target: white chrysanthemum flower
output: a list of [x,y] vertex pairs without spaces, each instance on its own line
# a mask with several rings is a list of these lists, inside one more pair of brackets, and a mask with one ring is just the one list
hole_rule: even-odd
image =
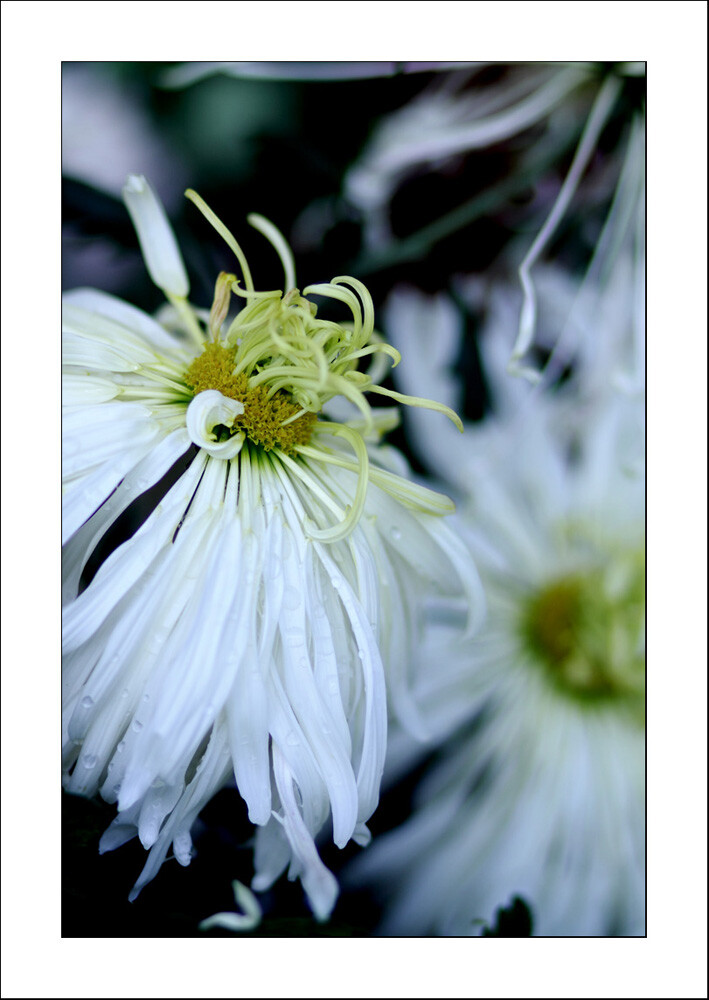
[[[496,909],[518,894],[532,906],[535,933],[562,935],[644,934],[644,481],[624,467],[637,418],[636,405],[619,397],[586,414],[573,433],[558,432],[569,418],[568,408],[552,403],[527,409],[517,419],[486,429],[474,449],[478,476],[465,523],[486,592],[489,613],[478,637],[462,643],[449,624],[433,624],[420,651],[421,665],[436,661],[437,671],[421,670],[415,694],[438,741],[457,731],[419,787],[413,817],[398,830],[378,840],[358,867],[359,875],[391,892],[382,932],[398,934],[478,934],[477,919],[492,922]],[[391,766],[399,771],[422,752],[401,734],[392,744]]]
[[[395,475],[397,455],[373,442],[393,413],[371,411],[363,393],[374,392],[455,415],[443,407],[386,390],[373,381],[377,359],[400,357],[374,333],[371,297],[356,279],[341,278],[297,292],[290,250],[274,226],[258,216],[249,219],[276,247],[284,264],[287,292],[255,292],[247,262],[234,238],[195,193],[187,193],[228,242],[241,266],[244,289],[232,275],[220,274],[210,314],[203,316],[188,303],[188,278],[164,211],[144,178],[130,177],[124,193],[151,276],[171,303],[168,327],[114,297],[86,289],[66,294],[63,313],[64,395],[64,764],[66,789],[118,803],[118,816],[101,841],[101,850],[110,850],[137,834],[150,855],[132,896],[156,874],[171,845],[181,865],[190,861],[192,822],[209,798],[234,775],[257,832],[253,889],[267,888],[288,865],[290,878],[300,876],[316,916],[327,918],[337,895],[337,883],[318,857],[313,839],[331,815],[334,843],[367,842],[366,823],[377,803],[385,750],[387,688],[397,717],[414,729],[419,721],[408,697],[407,669],[422,600],[430,588],[447,594],[464,587],[476,613],[480,606],[474,569],[439,516],[452,510],[450,500]],[[137,531],[107,559],[87,588],[79,594],[82,571],[101,538],[124,510],[155,485],[188,452],[192,461]],[[341,300],[352,310],[352,323],[321,321],[307,293]],[[319,419],[323,406],[339,393],[358,417],[346,424]],[[228,318],[232,291],[246,302],[234,319]],[[374,356],[371,374],[357,371],[358,361]]]
[[[644,934],[644,438],[644,406],[638,348],[642,328],[644,257],[638,227],[632,223],[614,236],[630,235],[601,282],[585,279],[579,288],[553,268],[539,277],[541,331],[548,330],[554,350],[563,346],[571,374],[551,391],[505,374],[519,307],[505,286],[491,295],[480,347],[496,413],[468,429],[461,445],[445,437],[435,451],[423,427],[417,426],[432,467],[465,497],[459,528],[473,552],[486,593],[489,613],[478,637],[461,642],[450,619],[432,620],[418,654],[420,667],[415,696],[438,743],[455,733],[418,789],[414,817],[383,839],[355,866],[356,876],[377,883],[389,897],[382,932],[400,934],[473,934],[516,894],[531,904],[535,933],[565,935]],[[450,405],[458,389],[452,363],[460,347],[460,318],[447,297],[427,298],[401,288],[388,305],[387,325],[395,343],[415,350],[421,337],[438,345],[427,366],[427,383]],[[389,769],[398,774],[425,752],[401,732],[390,741]],[[424,373],[421,365],[400,381],[412,392]],[[569,336],[559,340],[561,306]],[[433,655],[439,668],[427,669]]]

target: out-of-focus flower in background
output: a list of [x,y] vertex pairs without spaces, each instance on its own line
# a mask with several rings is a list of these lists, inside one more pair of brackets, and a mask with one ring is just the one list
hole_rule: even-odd
[[[536,934],[644,934],[644,480],[627,469],[627,441],[637,433],[638,410],[624,398],[580,412],[576,422],[562,403],[537,399],[508,421],[490,421],[469,443],[470,498],[463,527],[479,566],[488,602],[488,616],[479,638],[461,644],[450,624],[432,621],[419,654],[418,702],[439,743],[449,738],[416,793],[414,816],[399,829],[376,842],[359,864],[359,876],[373,881],[387,900],[382,933],[463,934],[476,932],[475,919],[491,920],[497,906],[520,894],[531,906]],[[389,759],[400,775],[406,760],[419,759],[422,748],[395,740]]]
[[[157,874],[170,846],[183,866],[191,861],[191,827],[200,810],[233,775],[258,831],[253,888],[268,889],[287,866],[291,879],[300,876],[316,917],[326,920],[336,900],[337,882],[318,857],[314,839],[331,815],[333,842],[368,841],[366,822],[376,807],[386,745],[387,687],[399,717],[407,717],[405,680],[422,608],[430,592],[466,593],[476,615],[478,579],[439,517],[453,510],[450,500],[393,473],[396,455],[376,446],[381,431],[392,424],[391,410],[372,411],[364,393],[379,393],[403,403],[439,409],[460,423],[448,409],[380,387],[376,375],[400,356],[377,336],[369,292],[352,277],[307,287],[304,293],[342,301],[353,315],[350,324],[320,320],[315,305],[296,290],[293,258],[279,231],[258,215],[250,220],[274,245],[284,266],[285,292],[255,292],[248,263],[231,234],[194,192],[187,193],[225,239],[239,262],[244,288],[231,273],[218,276],[211,313],[192,309],[182,257],[162,207],[144,178],[132,176],[123,190],[150,275],[168,299],[167,327],[122,300],[88,288],[66,293],[63,319],[64,413],[64,765],[67,790],[118,802],[118,815],[100,843],[108,851],[136,835],[151,852],[132,896]],[[80,576],[97,545],[122,512],[156,486],[160,490],[143,525],[110,555],[81,593]],[[339,394],[351,405],[349,422],[322,420],[322,407]],[[171,486],[162,479],[184,455],[188,460]],[[231,292],[247,303],[231,318]],[[361,358],[373,361],[368,374],[357,369]]]
[[[516,894],[531,906],[535,933],[562,935],[644,934],[645,825],[644,818],[645,565],[644,542],[644,385],[641,347],[644,322],[643,132],[635,127],[619,160],[616,193],[590,266],[580,277],[551,264],[539,274],[537,341],[548,349],[541,381],[535,387],[506,370],[523,298],[504,285],[488,289],[479,344],[493,412],[460,439],[432,440],[420,426],[414,437],[430,468],[463,499],[459,529],[474,553],[488,601],[488,616],[479,637],[461,643],[452,613],[431,618],[419,656],[417,700],[440,748],[415,794],[414,815],[354,863],[352,879],[371,882],[385,901],[382,934],[473,934]],[[439,345],[426,366],[426,382],[449,403],[462,389],[453,363],[461,349],[461,316],[449,298],[400,289],[389,301],[386,326],[393,341],[418,356],[417,348],[430,341]],[[389,767],[395,777],[422,758],[422,748],[400,733],[390,742]],[[410,392],[424,375],[422,364],[399,382]]]

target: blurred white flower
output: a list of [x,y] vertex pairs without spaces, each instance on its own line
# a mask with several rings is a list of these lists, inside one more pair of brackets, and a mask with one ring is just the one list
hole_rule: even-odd
[[[518,322],[521,294],[511,283],[460,279],[457,292],[486,308],[478,342],[494,412],[456,441],[444,430],[435,442],[412,413],[413,437],[430,468],[462,498],[462,512],[456,528],[474,553],[486,594],[489,614],[477,638],[461,641],[453,613],[431,617],[417,656],[416,700],[441,750],[417,791],[414,816],[355,863],[352,878],[376,883],[386,900],[383,934],[473,934],[516,894],[531,904],[535,933],[565,935],[644,934],[645,825],[644,820],[644,224],[639,130],[634,128],[611,212],[586,275],[574,279],[557,264],[539,268],[537,339],[551,353],[537,385],[508,374],[510,348]],[[398,385],[415,394],[424,381],[446,405],[462,405],[458,368],[463,318],[448,296],[427,297],[400,287],[387,304],[386,325],[391,341],[422,362],[401,372]],[[425,749],[399,731],[390,738],[388,769],[392,779],[423,756]]]
[[[492,921],[496,909],[518,894],[532,906],[535,933],[563,935],[644,934],[644,480],[624,470],[627,438],[635,433],[640,403],[617,396],[583,412],[571,423],[569,409],[557,400],[538,399],[511,419],[484,426],[472,442],[470,498],[460,530],[472,548],[486,592],[489,613],[478,637],[461,643],[451,622],[432,621],[418,655],[420,670],[415,695],[438,742],[455,731],[417,790],[413,818],[378,841],[357,863],[358,878],[377,883],[388,900],[382,934],[477,934],[473,920]],[[399,772],[422,753],[401,733],[392,742],[390,766]]]
[[[277,249],[285,270],[285,292],[255,292],[247,262],[232,235],[193,191],[187,194],[229,243],[243,273],[244,289],[233,275],[220,274],[210,314],[193,310],[185,268],[164,211],[144,177],[130,177],[124,191],[149,272],[171,303],[165,326],[125,302],[87,288],[65,295],[63,315],[64,405],[64,771],[67,790],[118,802],[118,815],[100,843],[108,851],[136,835],[151,853],[131,897],[155,876],[171,845],[180,864],[191,861],[190,828],[203,805],[233,776],[257,826],[254,889],[265,889],[289,866],[289,878],[300,877],[317,918],[327,918],[337,897],[337,883],[319,859],[314,839],[330,816],[336,845],[369,840],[365,823],[376,807],[385,751],[387,686],[398,718],[417,726],[408,698],[407,669],[422,604],[430,590],[451,594],[466,589],[475,614],[480,606],[477,576],[440,516],[451,511],[451,501],[392,473],[397,455],[375,443],[380,429],[392,422],[391,410],[372,412],[363,393],[375,392],[454,415],[444,407],[382,389],[375,380],[378,361],[399,355],[375,333],[369,292],[351,277],[297,291],[290,249],[274,226],[257,215],[249,219]],[[106,560],[81,594],[81,573],[96,546],[121,513],[149,490],[192,448],[190,463],[138,530]],[[321,321],[306,293],[339,299],[352,311],[352,323]],[[343,395],[358,419],[340,423],[317,418],[336,395]],[[230,319],[231,293],[245,299],[245,307]],[[357,370],[360,358],[374,359],[369,375]]]

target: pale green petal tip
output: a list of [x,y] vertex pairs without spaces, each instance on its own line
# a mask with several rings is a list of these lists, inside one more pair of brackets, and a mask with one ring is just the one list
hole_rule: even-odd
[[237,906],[241,907],[244,913],[226,912],[220,912],[200,922],[199,929],[203,931],[216,927],[236,932],[251,931],[260,925],[262,917],[262,908],[252,891],[237,880],[233,880],[232,886]]
[[295,262],[290,246],[278,228],[269,220],[257,213],[252,213],[247,216],[247,222],[268,239],[278,254],[284,269],[284,276],[285,280],[284,291],[287,292],[295,288],[296,281],[295,276]]

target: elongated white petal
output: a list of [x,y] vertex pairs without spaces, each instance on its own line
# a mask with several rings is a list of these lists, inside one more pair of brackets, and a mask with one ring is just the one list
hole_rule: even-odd
[[317,853],[312,835],[308,830],[295,800],[293,789],[293,777],[279,749],[274,747],[273,758],[275,779],[284,809],[284,828],[300,868],[300,876],[311,903],[316,918],[321,921],[328,920],[339,891],[336,879],[323,864]]
[[177,242],[162,205],[144,176],[130,174],[123,189],[123,198],[136,230],[146,266],[154,283],[170,295],[183,299],[189,294],[189,283]]

